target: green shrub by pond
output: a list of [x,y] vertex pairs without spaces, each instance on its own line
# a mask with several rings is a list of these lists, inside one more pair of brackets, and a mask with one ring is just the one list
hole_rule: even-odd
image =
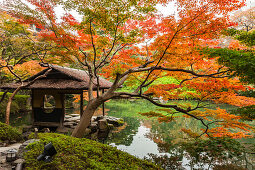
[[[19,113],[17,112],[21,111],[27,110],[27,101],[29,97],[29,95],[15,95],[15,96],[12,102],[11,109],[11,113]],[[11,94],[12,93],[7,93],[7,94],[4,99],[0,104],[0,117],[4,117],[7,103],[8,99]],[[2,97],[3,93],[4,92],[0,92],[0,98]]]
[[10,126],[4,123],[1,123],[0,121],[0,142],[3,141],[21,141],[22,139],[21,134],[17,129]]
[[[24,154],[25,161],[25,165],[26,169],[41,169],[99,169],[148,169],[160,169],[156,165],[144,160],[139,159],[127,153],[121,151],[113,147],[103,144],[87,139],[83,138],[81,139],[59,134],[51,133],[46,133],[42,134],[37,134],[41,141],[30,144],[27,148],[29,151]],[[50,143],[48,142],[52,142],[53,146],[56,148],[57,154],[53,157],[53,161],[49,163],[44,163],[46,162],[36,160],[39,155],[43,152],[44,144]]]
[[235,114],[241,116],[243,120],[247,120],[251,121],[255,119],[255,105],[249,105],[251,106],[242,107],[232,111],[231,114]]

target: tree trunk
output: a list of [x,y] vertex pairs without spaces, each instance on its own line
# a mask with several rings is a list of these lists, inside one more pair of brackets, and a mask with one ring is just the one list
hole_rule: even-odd
[[96,110],[103,102],[103,101],[98,98],[97,98],[93,99],[93,100],[89,102],[84,111],[79,123],[76,127],[72,133],[72,136],[75,137],[80,138],[84,136],[86,128],[90,125],[90,122],[92,117]]
[[17,93],[17,92],[23,87],[21,86],[16,89],[15,90],[9,98],[8,101],[6,108],[6,112],[5,123],[9,125],[10,114],[12,101],[14,97]]

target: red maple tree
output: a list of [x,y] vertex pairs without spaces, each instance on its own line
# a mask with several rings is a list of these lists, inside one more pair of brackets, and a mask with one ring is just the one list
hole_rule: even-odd
[[[38,34],[42,40],[51,42],[55,47],[51,54],[56,56],[51,59],[57,59],[63,62],[75,62],[80,63],[90,76],[90,87],[88,91],[89,100],[80,122],[73,132],[73,136],[82,137],[96,109],[104,102],[111,99],[135,97],[145,99],[158,106],[169,108],[201,121],[205,127],[202,134],[210,136],[221,136],[244,137],[251,127],[239,121],[240,117],[231,115],[220,109],[214,110],[198,111],[201,101],[210,99],[219,102],[242,105],[255,104],[255,99],[237,96],[236,91],[246,89],[237,79],[227,79],[231,73],[229,69],[218,64],[215,59],[207,58],[197,49],[202,46],[209,46],[216,43],[213,39],[217,38],[222,30],[232,25],[228,18],[228,13],[245,5],[243,0],[176,0],[177,15],[163,16],[157,13],[156,4],[167,4],[171,0],[140,0],[98,1],[72,0],[68,1],[54,0],[26,0],[33,6],[14,0],[13,2],[7,1],[6,9],[11,13],[19,18],[21,22],[35,25],[43,30]],[[183,87],[195,90],[188,95],[199,101],[196,107],[183,107],[173,104],[164,104],[153,101],[152,96],[161,96],[165,99],[178,99],[184,92]],[[99,75],[114,80],[111,88],[103,94],[99,94]],[[179,84],[157,85],[151,83],[162,77],[172,77],[179,81]],[[121,92],[116,90],[126,82],[135,81],[139,83],[133,84],[134,92]],[[56,13],[55,7],[63,6],[65,13],[60,19]],[[81,16],[81,20],[76,19],[72,13],[73,9]],[[97,87],[97,96],[93,97],[93,82]],[[240,128],[238,132],[229,131],[230,128]],[[218,124],[217,128],[209,128],[212,123]],[[172,120],[162,115],[158,115],[161,119]],[[189,130],[182,130],[191,134]]]

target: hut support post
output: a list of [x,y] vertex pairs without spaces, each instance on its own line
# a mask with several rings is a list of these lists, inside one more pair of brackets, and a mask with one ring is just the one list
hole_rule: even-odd
[[[105,116],[105,103],[103,102],[102,106],[103,112],[103,116]],[[104,94],[104,89],[102,89],[102,94]]]
[[62,112],[60,120],[60,127],[64,127],[63,126],[65,115],[65,95],[63,94],[61,94],[61,101],[62,107],[61,105],[62,109]]
[[31,90],[31,98],[32,112],[31,118],[32,126],[34,123],[34,113],[35,115],[34,108],[34,90]]
[[83,112],[83,90],[80,95],[80,116],[82,116]]

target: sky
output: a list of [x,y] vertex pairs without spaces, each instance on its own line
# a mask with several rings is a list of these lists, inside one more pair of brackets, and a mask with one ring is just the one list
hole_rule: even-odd
[[[160,12],[161,13],[165,16],[170,15],[176,13],[177,13],[176,7],[175,6],[175,2],[173,1],[174,2],[170,2],[167,6],[163,7],[162,5],[157,5],[157,7]],[[255,0],[247,0],[246,2],[247,6],[244,7],[240,10],[245,10],[252,7],[255,7]],[[63,12],[63,8],[62,10],[60,6],[59,8],[56,9],[58,14],[62,14]],[[1,0],[0,1],[0,3],[4,1],[4,0]],[[24,1],[26,0],[22,0],[20,1]],[[5,1],[9,1],[7,0],[5,0]]]

